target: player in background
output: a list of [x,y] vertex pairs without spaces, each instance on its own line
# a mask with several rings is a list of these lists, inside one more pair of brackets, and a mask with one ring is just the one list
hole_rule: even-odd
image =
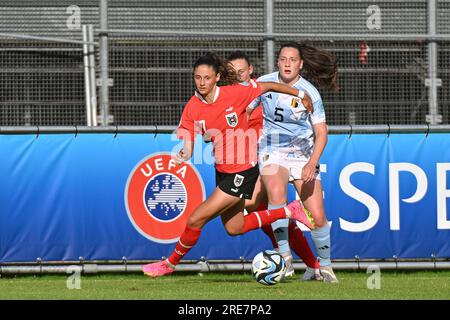
[[[181,164],[191,158],[196,133],[207,134],[213,143],[217,186],[211,195],[195,209],[188,220],[187,225],[171,255],[165,260],[143,266],[143,271],[147,276],[156,277],[171,274],[184,255],[197,243],[204,225],[212,219],[220,215],[227,232],[231,235],[239,235],[272,223],[277,220],[288,218],[296,220],[314,229],[312,218],[296,200],[285,208],[253,212],[244,216],[245,199],[251,199],[255,183],[259,176],[256,151],[253,144],[249,143],[252,147],[245,147],[246,133],[248,128],[247,107],[256,98],[269,91],[280,92],[294,96],[312,111],[312,103],[310,97],[305,95],[304,92],[287,85],[273,82],[257,83],[253,81],[246,83],[240,83],[232,67],[214,54],[209,53],[199,58],[194,64],[193,73],[196,91],[184,108],[177,136],[184,141],[183,147],[174,159],[176,164]],[[218,86],[219,81],[231,85]]]
[[[304,275],[303,280],[321,280],[319,269],[319,264],[315,256],[310,247],[306,238],[294,221],[288,223],[289,228],[283,228],[277,232],[275,224],[279,221],[283,221],[283,227],[285,218],[275,222],[270,226],[265,226],[261,228],[270,238],[273,245],[285,259],[287,269],[285,277],[289,277],[294,275],[293,259],[290,248],[291,245],[294,251],[304,262],[308,268]],[[228,56],[228,61],[231,63],[241,82],[250,82],[253,75],[254,69],[247,55],[241,51],[235,51]],[[245,208],[248,213],[257,210],[272,209],[278,207],[268,204],[267,194],[264,185],[259,177],[255,185],[253,196],[251,199],[245,200]],[[248,129],[256,132],[259,140],[263,124],[263,120],[262,107],[257,107],[250,115]]]
[[[287,200],[287,186],[289,182],[293,184],[305,207],[310,212],[314,219],[315,229],[311,231],[311,236],[316,248],[319,260],[321,274],[325,282],[338,282],[331,266],[331,257],[330,228],[325,215],[321,180],[319,169],[319,160],[327,142],[327,126],[325,120],[325,113],[321,97],[317,88],[336,90],[337,69],[335,57],[328,52],[309,45],[290,42],[282,45],[278,55],[278,60],[277,64],[279,71],[260,77],[258,81],[272,81],[286,84],[305,91],[312,97],[314,109],[313,114],[308,114],[302,106],[288,96],[275,93],[265,93],[251,105],[256,108],[262,101],[264,117],[263,133],[259,143],[259,163],[262,179],[268,193],[269,208],[285,207]],[[277,220],[274,228],[285,230],[277,234],[281,253],[290,249],[287,244],[289,220]],[[313,270],[306,270],[310,272],[310,278],[314,277]]]

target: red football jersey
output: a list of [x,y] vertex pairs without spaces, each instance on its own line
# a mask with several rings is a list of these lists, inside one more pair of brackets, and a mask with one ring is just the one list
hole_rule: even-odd
[[258,137],[260,136],[263,124],[263,109],[262,105],[260,105],[252,111],[249,121],[249,129],[255,130],[257,133]]
[[243,171],[249,169],[257,164],[257,157],[256,148],[258,136],[254,130],[248,130],[248,123],[246,111],[247,106],[256,98],[261,95],[261,86],[252,80],[250,83],[243,83],[234,85],[217,87],[216,97],[214,102],[210,104],[206,103],[201,96],[197,94],[192,97],[184,108],[178,132],[178,138],[192,141],[197,133],[210,136],[212,142],[214,147],[215,166],[218,171],[226,173],[233,173]]
[[[249,129],[255,130],[257,133],[258,139],[262,133],[263,123],[263,107],[261,101],[260,103],[252,112],[249,121]],[[251,80],[256,81],[256,78]]]

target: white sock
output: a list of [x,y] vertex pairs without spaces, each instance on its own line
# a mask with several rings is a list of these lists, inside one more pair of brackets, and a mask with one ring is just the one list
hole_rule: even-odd
[[311,231],[311,237],[315,245],[317,252],[320,266],[326,266],[331,265],[331,257],[330,259],[331,251],[330,232],[330,228],[328,222],[325,226],[315,229]]
[[[280,219],[271,224],[274,234],[276,240],[277,240],[279,251],[281,253],[290,253],[290,249],[288,241],[288,237],[289,237],[288,233],[289,219]],[[286,203],[285,203],[281,205],[274,205],[268,204],[268,210],[281,208],[286,206]]]

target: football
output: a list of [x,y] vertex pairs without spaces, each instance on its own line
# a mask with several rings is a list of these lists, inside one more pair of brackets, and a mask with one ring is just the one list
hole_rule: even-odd
[[252,262],[252,271],[253,275],[258,282],[265,285],[274,285],[281,281],[285,275],[286,269],[286,265],[284,260],[282,256],[277,252],[273,250],[266,250],[257,254],[254,258]]

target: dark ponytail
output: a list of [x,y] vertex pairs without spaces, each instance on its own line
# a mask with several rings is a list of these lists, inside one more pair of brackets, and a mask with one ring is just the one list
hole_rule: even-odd
[[304,42],[296,43],[298,42],[289,42],[281,45],[280,52],[284,47],[295,48],[299,51],[301,59],[303,60],[303,67],[300,73],[302,77],[303,77],[309,81],[318,88],[336,92],[338,90],[337,81],[337,66],[336,57],[328,51],[313,46]]
[[235,84],[240,82],[237,74],[234,70],[232,66],[229,61],[224,60],[215,54],[216,53],[209,52],[199,58],[198,58],[193,67],[194,71],[199,65],[207,65],[212,67],[216,74],[220,73],[221,77],[220,78],[220,85],[228,85]]

